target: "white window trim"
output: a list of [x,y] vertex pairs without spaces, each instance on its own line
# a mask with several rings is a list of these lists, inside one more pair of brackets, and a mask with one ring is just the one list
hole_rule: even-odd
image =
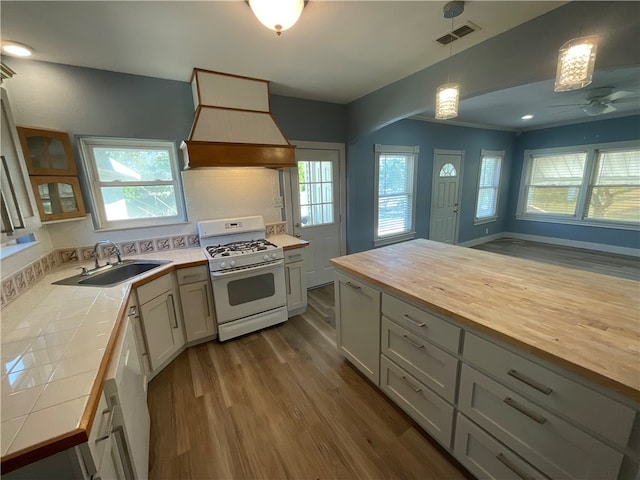
[[[502,183],[502,178],[503,166],[505,155],[505,151],[481,150],[480,161],[478,173],[478,177],[476,197],[476,202],[474,212],[474,225],[480,225],[497,221],[498,215],[500,196],[500,191]],[[478,205],[480,190],[480,184],[482,173],[482,164],[484,157],[500,157],[499,168],[498,183],[496,187],[496,198],[495,215],[487,217],[478,218],[477,216]]]
[[[92,205],[94,226],[96,231],[109,231],[172,225],[186,222],[186,210],[176,148],[174,142],[163,140],[155,140],[128,138],[100,137],[81,137],[80,143],[83,159],[83,164],[89,188],[91,205]],[[177,214],[173,216],[111,221],[106,220],[106,214],[99,190],[99,182],[92,147],[126,147],[135,148],[166,149],[169,153],[176,200]]]
[[[635,148],[640,150],[640,139],[631,141],[604,143],[572,146],[534,150],[524,150],[524,161],[520,183],[516,219],[518,220],[565,224],[626,230],[640,230],[640,225],[627,222],[604,221],[595,219],[586,218],[588,191],[592,184],[595,173],[596,156],[599,151],[606,151]],[[575,215],[545,215],[526,213],[525,208],[526,201],[525,196],[526,186],[530,177],[532,165],[532,157],[541,155],[569,153],[587,152],[586,163]]]
[[[373,243],[375,247],[406,241],[415,238],[415,213],[417,182],[417,173],[419,146],[408,146],[386,145],[375,144],[375,175],[374,179],[375,183],[374,188],[374,236]],[[381,154],[395,154],[411,154],[413,157],[413,171],[411,201],[411,227],[410,231],[395,235],[382,236],[378,236],[378,232],[379,174],[379,158]]]

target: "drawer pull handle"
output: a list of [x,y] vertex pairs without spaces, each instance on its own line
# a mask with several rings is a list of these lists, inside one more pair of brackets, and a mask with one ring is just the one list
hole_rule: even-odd
[[105,433],[99,436],[95,439],[95,443],[108,439],[111,434],[115,410],[115,406],[113,406],[109,409],[103,410],[102,415],[109,413]]
[[543,385],[523,374],[511,368],[507,373],[509,375],[523,383],[546,395],[550,395],[554,390]]
[[350,282],[346,282],[346,285],[354,289],[359,290],[363,287],[356,285],[355,285]]
[[420,322],[410,317],[409,315],[405,314],[402,317],[419,327],[424,327],[426,324],[424,322]]
[[535,480],[535,478],[529,475],[522,471],[519,467],[515,465],[500,452],[495,458],[499,461],[519,477],[524,480]]
[[535,413],[530,410],[524,406],[520,404],[510,397],[507,397],[502,401],[506,404],[515,409],[521,413],[542,425],[542,424],[546,423],[547,419],[546,418]]
[[401,376],[402,380],[414,390],[414,392],[418,393],[421,392],[422,389],[414,385],[408,380],[406,376]]
[[288,255],[287,258],[289,260],[295,258],[302,257],[302,254],[291,254],[293,255]]
[[413,341],[405,334],[403,334],[403,336],[406,340],[409,343],[413,346],[419,349],[424,348],[424,344],[420,344]]

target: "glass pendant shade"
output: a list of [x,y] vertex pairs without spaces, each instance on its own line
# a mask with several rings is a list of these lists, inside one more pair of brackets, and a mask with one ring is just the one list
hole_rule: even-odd
[[268,28],[276,31],[277,35],[281,35],[281,32],[293,26],[299,18],[304,7],[304,0],[249,0],[249,5],[255,15],[262,24]]
[[459,92],[459,85],[454,83],[448,83],[437,88],[435,118],[438,119],[448,119],[456,117],[458,114]]
[[554,91],[557,92],[569,91],[583,88],[591,83],[595,64],[598,36],[588,36],[571,40],[563,45],[559,51],[558,61]]

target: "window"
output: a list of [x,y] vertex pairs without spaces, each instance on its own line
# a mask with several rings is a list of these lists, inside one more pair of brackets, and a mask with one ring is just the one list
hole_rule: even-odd
[[525,165],[521,186],[518,213],[518,219],[605,226],[616,228],[640,228],[640,145],[637,141],[621,143],[525,152]]
[[185,220],[183,200],[174,145],[172,142],[129,139],[95,138],[81,138],[81,145],[92,196],[96,226],[100,229],[135,228],[180,222]]
[[589,194],[588,208],[586,218],[610,221],[633,222],[637,224],[640,220],[640,149],[628,150],[597,151],[596,155],[596,163],[595,172]]
[[410,239],[415,237],[414,221],[415,199],[415,184],[419,147],[376,145],[376,177],[375,220],[374,245],[377,246]]
[[298,182],[299,188],[300,222],[303,227],[307,227],[334,223],[333,180],[333,166],[331,161],[321,160],[298,161]]
[[496,220],[497,216],[497,207],[502,161],[504,157],[504,152],[487,151],[483,150],[481,153],[481,161],[477,196],[475,222],[477,224]]

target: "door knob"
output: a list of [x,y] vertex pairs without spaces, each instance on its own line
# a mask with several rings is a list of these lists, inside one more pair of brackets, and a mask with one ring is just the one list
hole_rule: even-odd
[[300,233],[296,233],[295,236],[295,237],[300,238],[301,236],[301,234]]
[[455,213],[459,213],[459,209],[456,208],[452,211]]
[[295,226],[296,227],[298,228],[302,226],[301,225],[300,223],[296,223]]

